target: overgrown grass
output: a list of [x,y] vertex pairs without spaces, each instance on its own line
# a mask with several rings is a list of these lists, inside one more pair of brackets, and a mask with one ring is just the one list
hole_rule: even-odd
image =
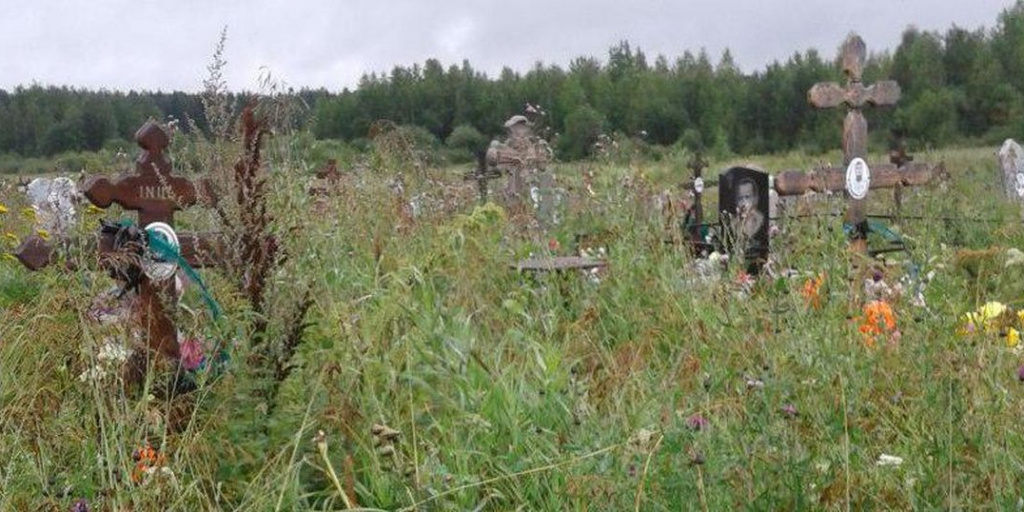
[[[116,378],[83,383],[78,376],[94,364],[102,338],[122,335],[90,323],[83,313],[93,295],[112,283],[101,273],[54,270],[29,275],[9,260],[0,264],[0,509],[66,508],[82,497],[95,509],[338,509],[349,491],[357,506],[394,510],[672,510],[1016,507],[1024,487],[1024,443],[1018,426],[1024,410],[1024,389],[1014,371],[1023,361],[999,336],[956,336],[958,317],[992,299],[1021,305],[1021,267],[1003,268],[1000,252],[967,271],[956,265],[956,248],[1024,247],[1018,212],[1002,202],[991,149],[943,151],[916,155],[919,162],[945,159],[953,180],[947,187],[907,191],[903,213],[995,219],[995,223],[909,219],[898,227],[912,245],[911,255],[891,255],[885,279],[895,282],[910,262],[936,275],[925,291],[928,309],[914,308],[905,298],[894,304],[901,340],[868,349],[857,329],[860,312],[849,307],[848,260],[839,217],[789,220],[772,244],[776,267],[798,269],[798,278],[762,278],[747,295],[733,282],[737,268],[713,284],[695,281],[684,249],[664,242],[667,235],[653,195],[688,178],[683,155],[626,164],[583,163],[556,167],[574,199],[562,225],[546,235],[524,229],[494,205],[474,209],[474,189],[454,170],[394,168],[394,161],[345,178],[337,194],[320,204],[305,195],[302,155],[280,148],[268,152],[277,219],[304,218],[302,232],[288,235],[289,264],[273,278],[281,291],[300,277],[316,277],[312,326],[275,406],[262,402],[244,365],[244,343],[224,376],[203,382],[191,398],[186,429],[172,433],[166,426],[176,404],[122,386]],[[577,275],[530,277],[508,269],[517,256],[544,252],[552,237],[567,251],[578,233],[600,236],[612,266],[597,282]],[[146,484],[132,483],[132,452],[147,440],[162,451],[175,478],[155,476]],[[206,272],[227,312],[226,331],[244,323],[246,310],[230,282]],[[814,166],[821,158],[793,155],[748,159],[771,171]],[[800,292],[807,276],[826,274],[823,308],[809,308]],[[24,236],[29,228],[8,195],[3,227]],[[375,423],[401,431],[392,452],[375,444]],[[588,168],[596,174],[596,198],[583,194],[579,175]],[[842,199],[826,198],[801,209],[842,212]],[[891,193],[873,191],[870,212],[888,212]],[[406,176],[405,197],[395,198],[387,184],[397,170]],[[199,211],[182,216],[182,227],[202,228],[210,218]],[[881,453],[905,458],[901,466],[876,466]],[[191,333],[206,326],[185,313],[183,324]],[[416,195],[426,207],[415,217],[406,204]],[[313,438],[324,433],[326,461]],[[700,430],[690,427],[697,415],[708,421]],[[202,303],[189,295],[187,306],[201,311]]]

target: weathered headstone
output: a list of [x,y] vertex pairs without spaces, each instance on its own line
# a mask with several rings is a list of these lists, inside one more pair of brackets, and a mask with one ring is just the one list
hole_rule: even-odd
[[561,209],[564,202],[565,192],[556,186],[554,178],[551,171],[544,171],[537,174],[537,184],[531,187],[530,192],[531,200],[541,228],[546,230],[561,223]]
[[64,177],[59,177],[54,179],[42,178],[37,178],[28,183],[26,190],[32,208],[35,214],[35,230],[43,230],[57,238],[63,238],[76,221],[77,215],[76,206],[81,196],[75,184],[71,179]]
[[769,177],[767,173],[743,167],[733,167],[719,177],[719,207],[723,232],[727,234],[726,239],[727,249],[730,254],[743,255],[748,265],[748,273],[755,274],[767,262],[769,250],[769,210]]
[[533,134],[530,122],[525,116],[515,115],[504,124],[509,136],[504,142],[492,141],[486,155],[486,164],[489,169],[498,169],[509,175],[509,181],[505,193],[509,198],[523,198],[527,193],[534,174],[545,170],[552,157],[552,151],[546,142]]
[[999,162],[1003,177],[1004,193],[1007,199],[1024,205],[1024,149],[1015,141],[1011,139],[1006,139],[998,153]]

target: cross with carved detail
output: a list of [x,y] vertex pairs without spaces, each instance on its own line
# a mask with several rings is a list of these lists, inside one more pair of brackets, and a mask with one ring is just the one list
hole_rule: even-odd
[[[143,228],[153,222],[173,223],[174,213],[197,203],[201,197],[194,184],[186,178],[173,175],[171,164],[164,154],[169,145],[169,137],[154,121],[148,121],[136,132],[135,139],[143,151],[136,160],[134,172],[127,172],[112,180],[104,176],[92,176],[86,180],[82,189],[85,196],[97,207],[106,208],[116,203],[125,209],[138,212],[138,227]],[[153,282],[143,274],[139,286],[139,299],[136,304],[135,319],[148,336],[148,348],[175,359],[179,356],[176,330],[173,319],[173,305],[167,304],[166,297],[171,296],[172,281]],[[215,235],[178,233],[181,256],[193,267],[203,267],[215,265],[222,243]],[[26,239],[16,250],[15,255],[29,270],[40,270],[52,262],[54,249],[37,235]],[[114,234],[100,233],[97,243],[101,266],[109,264],[116,252]]]

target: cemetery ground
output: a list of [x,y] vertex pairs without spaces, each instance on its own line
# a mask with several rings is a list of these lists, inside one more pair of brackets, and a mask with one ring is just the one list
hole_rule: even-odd
[[[736,262],[716,280],[698,277],[686,246],[665,241],[680,236],[654,204],[665,188],[682,199],[686,156],[553,165],[570,198],[562,222],[545,234],[523,228],[515,212],[476,204],[476,185],[462,181],[462,169],[417,168],[401,158],[378,157],[366,171],[347,171],[333,196],[308,197],[308,163],[272,139],[266,160],[277,232],[289,257],[271,279],[267,299],[270,336],[281,338],[296,297],[311,293],[310,324],[278,392],[271,395],[242,333],[251,313],[235,286],[214,270],[202,272],[226,315],[213,331],[194,286],[186,294],[178,323],[186,338],[203,335],[233,339],[231,358],[219,375],[202,374],[185,407],[158,397],[156,381],[139,391],[119,380],[108,343],[119,335],[86,318],[91,299],[113,284],[105,273],[57,266],[32,274],[6,257],[0,267],[0,510],[67,509],[82,498],[95,510],[216,509],[605,510],[951,508],[1012,509],[1024,500],[1024,389],[1020,340],[1011,327],[965,322],[965,315],[998,301],[1015,310],[1024,306],[1024,267],[1010,248],[1024,249],[1020,212],[1003,198],[994,147],[916,153],[917,162],[946,161],[949,183],[904,190],[901,222],[893,225],[911,248],[873,266],[881,281],[906,292],[892,299],[891,323],[876,337],[852,295],[865,283],[851,282],[841,194],[796,200],[771,242],[773,273],[750,281]],[[529,254],[571,254],[578,234],[607,253],[609,269],[596,275],[522,275],[509,266]],[[710,162],[709,179],[734,163],[752,162],[773,173],[842,160],[838,153],[822,157],[797,154]],[[32,230],[23,198],[10,188],[0,193],[5,251]],[[177,214],[183,230],[211,226],[211,214],[198,209]],[[891,213],[892,190],[871,190],[866,212]],[[103,214],[83,208],[77,233],[92,233]],[[404,174],[403,195],[395,195],[393,176]],[[593,171],[592,196],[583,184],[583,172]],[[924,282],[922,308],[911,291]],[[705,203],[706,217],[716,219],[713,199]]]

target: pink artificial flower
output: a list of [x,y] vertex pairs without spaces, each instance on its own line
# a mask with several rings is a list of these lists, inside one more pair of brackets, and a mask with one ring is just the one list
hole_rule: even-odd
[[182,366],[189,371],[197,369],[202,363],[204,359],[202,345],[198,339],[190,338],[180,343],[180,357]]

